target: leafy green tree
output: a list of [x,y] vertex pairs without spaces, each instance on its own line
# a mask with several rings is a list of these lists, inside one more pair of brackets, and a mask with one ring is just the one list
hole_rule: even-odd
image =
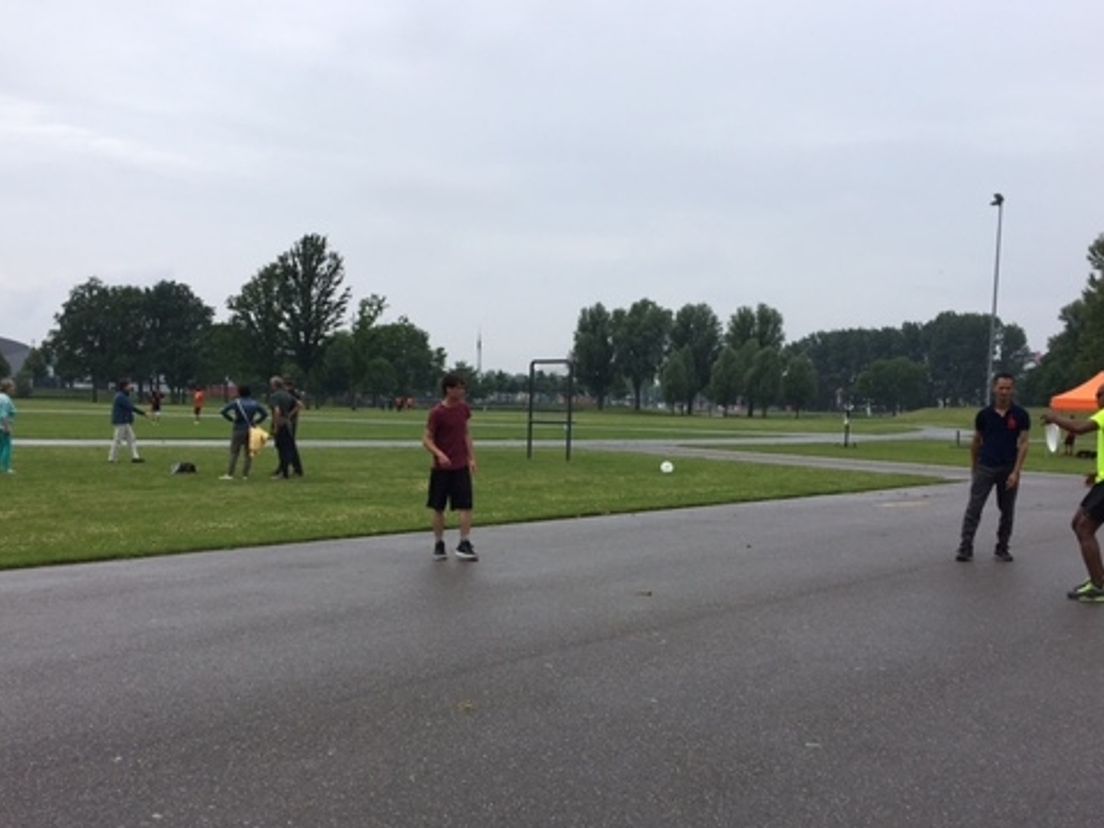
[[611,316],[600,302],[593,306],[581,310],[576,328],[572,354],[575,364],[575,371],[580,383],[596,400],[599,410],[604,408],[606,398],[614,384],[616,377],[614,362],[613,327]]
[[382,315],[387,306],[385,297],[372,293],[369,297],[360,300],[353,322],[352,329],[354,348],[352,366],[352,385],[354,389],[363,390],[373,395],[374,402],[382,391],[369,392],[367,380],[368,362],[372,359],[371,348],[371,339],[373,327]]
[[713,402],[722,407],[723,414],[727,416],[729,406],[737,403],[744,389],[744,374],[737,351],[730,346],[726,345],[713,365],[709,387],[710,396]]
[[11,366],[4,356],[0,353],[0,379],[11,377]]
[[[686,405],[687,400],[693,401],[693,395],[690,391],[693,382],[691,378],[694,370],[693,363],[694,359],[692,350],[689,345],[685,345],[670,355],[661,370],[660,379],[665,401],[673,413],[677,404]],[[684,413],[690,413],[689,408],[684,408]]]
[[161,281],[146,291],[144,299],[145,326],[154,381],[165,381],[174,396],[179,396],[197,374],[202,363],[204,342],[210,333],[214,310],[203,302],[187,285],[170,281]]
[[755,407],[755,403],[748,380],[756,356],[760,349],[757,342],[754,338],[750,338],[734,350],[736,358],[736,370],[740,378],[740,393],[746,404],[748,417],[752,417]]
[[1092,269],[1087,279],[1087,283],[1081,294],[1079,306],[1072,315],[1077,329],[1070,331],[1074,373],[1082,381],[1091,377],[1104,366],[1104,293],[1104,234],[1100,234],[1090,246],[1086,257]]
[[780,350],[775,347],[765,347],[757,349],[746,377],[746,393],[748,400],[749,417],[756,403],[760,409],[764,418],[770,405],[777,403],[781,395],[782,387],[783,364]]
[[201,343],[194,375],[185,380],[183,390],[171,392],[172,399],[178,403],[186,400],[188,388],[198,384],[203,386],[232,382],[238,384],[248,384],[258,389],[267,387],[268,378],[279,370],[257,369],[248,355],[252,352],[246,334],[242,329],[228,323],[213,323]]
[[[317,385],[322,399],[337,399],[350,397],[356,393],[353,368],[355,350],[356,348],[353,335],[350,331],[338,331],[331,338],[327,344],[321,365],[316,372]],[[355,399],[352,406],[355,408]]]
[[686,304],[675,315],[670,338],[672,350],[688,349],[690,357],[686,402],[687,412],[692,414],[695,396],[709,383],[711,370],[719,352],[721,336],[720,322],[710,307],[704,304]]
[[725,343],[736,350],[749,340],[755,340],[759,347],[780,349],[784,342],[783,317],[779,311],[763,303],[759,303],[754,310],[748,306],[742,306],[730,317],[725,335]]
[[928,365],[936,397],[947,404],[980,403],[987,399],[988,389],[982,389],[982,381],[987,362],[990,320],[988,315],[974,313],[960,314],[945,310],[928,324],[930,339]]
[[36,384],[41,383],[48,379],[50,372],[50,363],[48,354],[44,348],[40,347],[38,348],[32,348],[24,361],[23,370],[27,371],[32,380]]
[[282,371],[284,364],[290,353],[285,326],[280,280],[281,276],[277,265],[269,264],[257,272],[242,288],[240,293],[229,298],[226,303],[231,313],[230,324],[240,332],[241,353],[249,374],[255,378],[267,378]]
[[15,396],[21,398],[30,398],[33,394],[34,383],[30,372],[24,365],[14,378],[15,386]]
[[361,380],[364,392],[371,396],[373,407],[380,407],[384,399],[390,395],[398,383],[395,371],[390,362],[383,357],[377,356],[367,360]]
[[281,373],[290,358],[307,383],[320,363],[331,337],[338,330],[351,297],[351,290],[343,288],[344,266],[340,255],[328,249],[328,241],[323,235],[307,234],[273,262],[259,270],[227,304],[232,313],[230,322],[247,334],[248,360],[253,371],[262,374]]
[[110,286],[108,290],[108,299],[113,321],[107,346],[110,357],[110,373],[113,378],[131,378],[135,383],[140,393],[153,370],[153,357],[150,345],[146,313],[146,294],[142,289],[134,286]]
[[1022,327],[1016,324],[1001,324],[996,332],[996,346],[997,352],[994,370],[998,372],[1007,372],[1018,378],[1023,377],[1026,366],[1032,355],[1027,343],[1027,336]]
[[895,414],[902,410],[921,407],[927,396],[928,373],[926,367],[905,357],[897,357],[889,360],[876,360],[859,376],[855,390],[870,402],[884,407]]
[[428,333],[414,325],[406,316],[400,316],[397,322],[370,327],[366,336],[367,355],[366,362],[380,357],[389,364],[394,374],[394,383],[388,391],[392,396],[416,396],[420,394],[435,393],[438,377],[443,373],[445,354],[439,349],[433,349],[430,345]]
[[634,410],[640,411],[643,387],[653,382],[665,354],[672,324],[672,313],[646,298],[633,303],[628,310],[616,309],[612,315],[612,336],[615,366],[628,382],[632,389]]
[[49,348],[55,356],[58,375],[67,382],[86,378],[91,381],[93,402],[97,400],[97,389],[105,387],[114,370],[114,355],[111,348],[114,330],[111,297],[108,287],[95,276],[74,287],[55,318],[56,326],[49,335]]
[[351,297],[351,289],[341,287],[344,280],[344,266],[342,256],[328,249],[327,237],[315,234],[306,234],[286,253],[280,255],[275,264],[278,288],[288,349],[303,376],[309,380],[324,354],[327,343],[340,325]]
[[815,400],[817,392],[817,379],[814,364],[805,354],[795,354],[789,359],[782,378],[782,401],[795,411],[795,419],[799,417],[801,411]]

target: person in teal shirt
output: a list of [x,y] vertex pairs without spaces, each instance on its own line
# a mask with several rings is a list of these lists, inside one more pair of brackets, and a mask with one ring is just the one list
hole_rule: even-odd
[[1043,423],[1052,423],[1077,435],[1097,432],[1096,471],[1087,475],[1086,484],[1091,487],[1074,515],[1071,525],[1076,537],[1089,578],[1066,594],[1069,598],[1085,603],[1104,603],[1104,566],[1096,534],[1104,520],[1104,384],[1096,391],[1096,404],[1098,411],[1086,420],[1075,420],[1048,412],[1042,415]]
[[10,379],[4,379],[0,384],[0,473],[13,474],[12,463],[12,422],[17,412],[10,395],[15,392],[15,383]]

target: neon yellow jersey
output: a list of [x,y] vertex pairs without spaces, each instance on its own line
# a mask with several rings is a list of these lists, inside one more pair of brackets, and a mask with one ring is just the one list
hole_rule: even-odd
[[1091,415],[1090,419],[1097,424],[1096,453],[1096,473],[1095,482],[1098,483],[1104,482],[1104,408]]

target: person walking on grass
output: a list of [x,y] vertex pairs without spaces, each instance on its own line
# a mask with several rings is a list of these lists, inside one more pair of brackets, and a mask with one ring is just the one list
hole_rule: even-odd
[[297,420],[302,404],[287,391],[282,377],[273,375],[270,379],[271,394],[269,400],[272,411],[272,420],[273,434],[278,454],[279,464],[272,476],[273,479],[287,479],[291,469],[297,477],[303,477],[303,470],[297,447],[293,425]]
[[430,410],[422,443],[434,458],[430,475],[427,505],[432,511],[432,527],[434,539],[433,557],[437,560],[445,560],[447,556],[444,538],[446,504],[459,513],[460,540],[455,552],[457,559],[464,561],[477,561],[478,557],[470,541],[472,524],[473,494],[472,476],[478,470],[469,427],[471,412],[465,401],[466,383],[458,374],[449,373],[442,380],[443,400]]
[[229,465],[227,473],[221,476],[219,480],[233,480],[239,455],[244,451],[242,478],[248,479],[252,464],[252,455],[250,449],[250,431],[252,427],[264,421],[268,415],[267,409],[251,397],[251,391],[248,385],[240,385],[237,389],[237,399],[223,407],[220,412],[221,416],[232,423]]
[[149,400],[151,417],[154,423],[160,423],[162,403],[164,399],[164,395],[159,388],[155,387],[150,391]]
[[1077,420],[1047,412],[1042,415],[1043,423],[1053,423],[1073,434],[1080,435],[1096,432],[1096,471],[1088,475],[1085,482],[1091,487],[1081,502],[1071,522],[1089,578],[1084,582],[1068,592],[1066,597],[1085,603],[1104,603],[1104,566],[1096,534],[1104,520],[1104,384],[1096,390],[1097,412],[1085,420]]
[[193,402],[194,424],[198,426],[205,403],[205,390],[200,386],[195,386],[193,394]]
[[1000,514],[994,555],[999,561],[1010,562],[1014,559],[1008,549],[1013,527],[1015,505],[1022,471],[1028,450],[1030,431],[1030,418],[1027,411],[1014,403],[1015,381],[1010,373],[998,373],[993,380],[993,403],[977,412],[971,450],[972,474],[970,496],[962,524],[960,541],[955,560],[968,563],[973,557],[973,544],[983,508],[993,487],[997,490],[997,503]]
[[113,440],[109,453],[108,462],[115,463],[117,459],[118,449],[125,441],[130,449],[133,464],[145,462],[139,455],[133,428],[134,417],[136,413],[144,417],[146,413],[134,405],[129,396],[130,386],[129,381],[124,379],[116,384],[117,392],[114,398],[112,410],[112,423],[114,430]]
[[11,397],[15,392],[15,382],[9,378],[0,381],[0,474],[14,474],[12,466],[12,432],[13,420],[17,412]]

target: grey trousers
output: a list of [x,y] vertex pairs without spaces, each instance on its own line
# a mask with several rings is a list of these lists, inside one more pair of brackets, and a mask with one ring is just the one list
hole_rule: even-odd
[[979,464],[973,472],[970,490],[970,498],[963,518],[959,551],[972,553],[974,537],[979,524],[982,511],[991,490],[995,487],[997,492],[997,503],[1000,515],[997,533],[996,550],[1007,551],[1013,527],[1015,504],[1019,487],[1007,488],[1007,479],[1015,466],[997,467],[987,467]]
[[239,453],[244,453],[243,476],[248,477],[251,471],[252,459],[249,450],[249,430],[234,429],[232,434],[228,475],[232,477],[234,475]]

